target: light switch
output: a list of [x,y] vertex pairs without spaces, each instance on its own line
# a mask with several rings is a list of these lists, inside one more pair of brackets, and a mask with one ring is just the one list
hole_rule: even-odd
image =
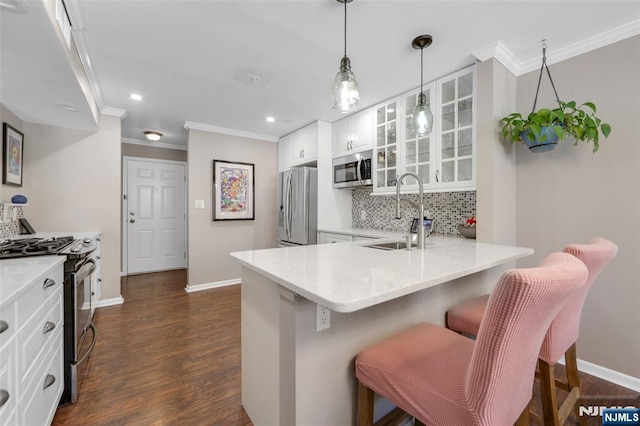
[[195,200],[195,209],[204,209],[204,200]]

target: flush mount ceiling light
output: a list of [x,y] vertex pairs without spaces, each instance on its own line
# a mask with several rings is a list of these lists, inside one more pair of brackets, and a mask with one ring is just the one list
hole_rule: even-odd
[[266,116],[266,121],[270,123],[271,123],[275,122],[275,118],[271,116],[267,117]]
[[157,131],[148,130],[143,132],[146,138],[150,141],[156,141],[160,140],[163,135],[162,133]]
[[133,93],[130,95],[130,99],[138,101],[142,100],[142,96],[138,94]]
[[415,49],[420,49],[421,59],[421,68],[420,66],[421,80],[420,93],[412,116],[411,123],[413,130],[420,135],[424,135],[431,132],[433,124],[433,115],[426,101],[426,97],[423,91],[423,49],[431,45],[432,43],[432,37],[429,35],[421,35],[412,40],[412,47]]
[[340,63],[340,68],[335,78],[332,89],[332,101],[333,109],[342,113],[346,113],[356,110],[359,97],[359,90],[355,75],[351,70],[350,60],[347,56],[347,4],[353,0],[336,0],[340,3],[344,3],[344,55]]
[[59,102],[54,104],[56,105],[55,106],[61,109],[66,111],[75,112],[80,110],[80,108],[75,105],[69,103]]

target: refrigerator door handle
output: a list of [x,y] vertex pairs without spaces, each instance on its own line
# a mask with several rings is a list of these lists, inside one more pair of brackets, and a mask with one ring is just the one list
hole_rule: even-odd
[[361,157],[358,161],[356,169],[357,169],[357,177],[360,184],[363,184],[362,175],[362,170],[361,170],[364,163],[363,159]]
[[285,235],[288,242],[291,237],[291,176],[291,172],[288,171],[285,186],[285,191],[284,204],[285,210],[284,214],[285,224],[284,223],[285,229]]

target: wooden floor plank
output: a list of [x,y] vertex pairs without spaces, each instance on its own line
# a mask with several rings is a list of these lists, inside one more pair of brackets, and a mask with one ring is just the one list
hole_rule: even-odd
[[[123,277],[122,282],[123,305],[101,308],[96,311],[94,319],[98,330],[98,338],[76,404],[58,408],[53,425],[225,425],[244,426],[252,423],[241,406],[240,337],[240,285],[232,286],[186,294],[186,270]],[[580,379],[584,396],[603,395],[640,398],[640,394],[580,372]],[[535,385],[532,409],[540,413],[539,386]],[[564,367],[556,365],[557,376],[564,377]],[[576,417],[572,414],[566,424],[578,425]],[[559,403],[565,399],[566,391],[559,394]],[[601,424],[595,420],[588,424]]]

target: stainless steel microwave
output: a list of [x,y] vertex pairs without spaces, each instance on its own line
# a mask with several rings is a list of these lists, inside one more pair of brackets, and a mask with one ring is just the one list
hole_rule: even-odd
[[372,186],[372,150],[333,159],[333,188],[349,188],[361,186]]

